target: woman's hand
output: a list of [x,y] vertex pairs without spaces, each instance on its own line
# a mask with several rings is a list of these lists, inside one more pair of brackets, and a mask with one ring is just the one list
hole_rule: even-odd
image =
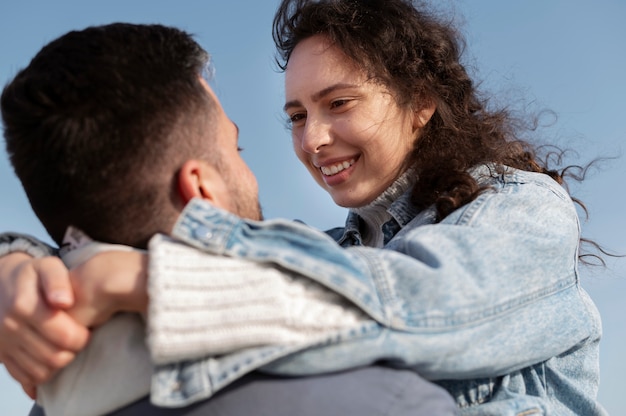
[[0,360],[14,379],[21,384],[25,392],[32,398],[36,399],[36,386],[47,381],[58,371],[68,365],[87,344],[89,337],[89,328],[100,325],[108,320],[114,313],[122,311],[146,313],[148,301],[146,283],[147,255],[136,252],[102,252],[69,272],[58,257],[35,259],[25,253],[13,253],[0,258]]
[[27,394],[35,400],[35,386],[48,380],[59,370],[71,362],[77,353],[87,345],[90,330],[77,322],[65,311],[74,305],[74,297],[68,271],[59,258],[53,257],[35,259],[24,253],[13,253],[0,258],[0,360],[14,379],[20,383]]
[[98,254],[71,270],[70,275],[75,296],[74,306],[67,312],[80,323],[89,327],[95,327],[105,322],[115,313],[124,311],[146,314],[148,300],[146,283],[147,269],[147,255],[137,251],[106,251]]

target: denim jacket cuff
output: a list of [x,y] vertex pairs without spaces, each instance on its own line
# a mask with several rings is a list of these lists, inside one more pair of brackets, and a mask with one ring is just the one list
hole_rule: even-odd
[[9,254],[16,252],[23,252],[37,258],[54,255],[57,255],[57,250],[31,236],[17,233],[2,233],[0,236],[0,257]]

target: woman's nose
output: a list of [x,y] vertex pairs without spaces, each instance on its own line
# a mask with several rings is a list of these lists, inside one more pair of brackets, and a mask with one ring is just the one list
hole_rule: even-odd
[[301,145],[303,150],[308,153],[318,153],[322,147],[330,144],[332,140],[329,126],[325,125],[325,124],[308,119],[302,132]]

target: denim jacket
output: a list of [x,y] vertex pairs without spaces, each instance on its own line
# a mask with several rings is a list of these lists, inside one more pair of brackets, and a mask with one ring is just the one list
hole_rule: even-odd
[[[382,227],[389,240],[384,250],[361,247],[357,216],[350,215],[345,228],[330,231],[345,249],[340,248],[332,238],[296,222],[279,220],[260,222],[246,221],[198,200],[190,202],[173,230],[176,237],[207,252],[275,264],[316,281],[346,297],[370,316],[372,320],[336,334],[316,345],[272,346],[246,349],[222,356],[157,367],[151,387],[153,403],[165,406],[181,406],[209,396],[254,368],[279,374],[311,374],[380,362],[412,369],[448,389],[465,415],[507,415],[554,414],[602,415],[606,413],[595,400],[598,384],[598,345],[601,333],[599,313],[579,283],[577,261],[580,232],[577,214],[567,193],[547,176],[513,170],[502,176],[483,166],[472,173],[490,190],[435,224],[433,209],[416,212],[404,195],[390,208],[396,224]],[[15,251],[53,252],[47,247],[18,234],[0,234],[0,254]]]
[[448,389],[465,415],[606,415],[596,400],[599,377],[598,355],[601,326],[598,310],[580,285],[577,265],[580,228],[576,210],[568,194],[548,176],[510,169],[504,175],[484,165],[471,173],[489,189],[436,224],[433,208],[417,213],[405,195],[392,204],[391,213],[397,223],[384,249],[361,247],[357,216],[350,215],[345,228],[332,230],[333,238],[299,223],[284,220],[246,221],[197,199],[187,206],[175,227],[173,236],[206,252],[272,263],[314,280],[349,299],[370,316],[372,320],[331,336],[316,345],[254,347],[223,356],[158,367],[152,385],[153,402],[163,405],[177,405],[206,397],[254,368],[285,375],[312,374],[381,362],[411,369]]

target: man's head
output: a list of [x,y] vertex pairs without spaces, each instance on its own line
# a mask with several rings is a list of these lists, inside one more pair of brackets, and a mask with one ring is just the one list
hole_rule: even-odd
[[[237,129],[224,113],[217,99],[201,76],[208,63],[208,54],[186,33],[177,29],[158,25],[137,25],[117,23],[68,33],[45,46],[2,92],[1,105],[7,149],[16,173],[23,185],[32,207],[54,240],[59,244],[68,225],[75,225],[96,240],[144,247],[150,236],[157,232],[168,233],[178,213],[190,197],[204,197],[240,215],[259,218],[256,181],[237,153]],[[212,169],[217,176],[218,186],[206,181],[205,174]]]

